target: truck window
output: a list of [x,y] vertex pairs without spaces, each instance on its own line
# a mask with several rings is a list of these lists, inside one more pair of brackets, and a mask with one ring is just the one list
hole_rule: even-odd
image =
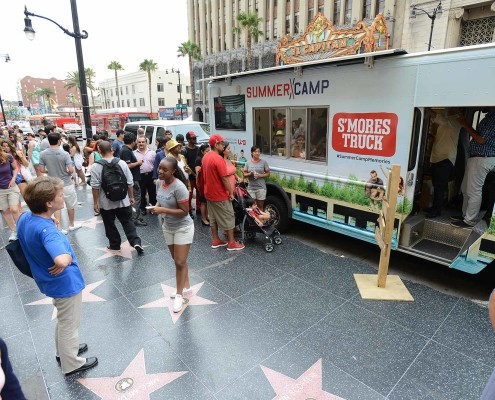
[[215,123],[215,128],[219,130],[225,129],[232,130],[239,130],[246,131],[245,114],[245,95],[239,95],[235,96],[214,97]]
[[328,124],[328,107],[311,108],[295,107],[292,108],[254,109],[254,142],[260,147],[262,154],[321,162],[327,162]]
[[147,139],[148,144],[151,144],[152,138],[153,136],[154,126],[147,126],[145,131],[145,135]]
[[137,136],[137,133],[138,125],[131,124],[127,124],[125,127],[125,131],[129,133],[132,133]]

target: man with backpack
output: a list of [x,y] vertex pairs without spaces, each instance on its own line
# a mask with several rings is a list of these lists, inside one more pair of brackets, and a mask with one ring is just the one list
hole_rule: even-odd
[[133,186],[133,177],[125,161],[113,157],[111,145],[109,142],[101,141],[98,146],[102,159],[93,164],[91,171],[91,182],[94,204],[94,209],[95,213],[99,212],[102,217],[105,229],[106,236],[109,241],[109,246],[106,246],[111,250],[120,250],[121,238],[115,223],[115,217],[119,220],[123,228],[130,245],[134,247],[140,255],[144,252],[140,239],[136,232],[136,228],[132,219],[132,210],[131,206],[134,205]]

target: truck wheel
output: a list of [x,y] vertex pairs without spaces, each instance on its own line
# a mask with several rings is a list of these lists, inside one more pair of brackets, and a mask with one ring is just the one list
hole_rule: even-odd
[[288,210],[287,206],[283,200],[279,197],[271,195],[266,197],[265,204],[265,211],[271,211],[274,215],[274,221],[275,227],[281,232],[286,232],[289,226],[289,219]]

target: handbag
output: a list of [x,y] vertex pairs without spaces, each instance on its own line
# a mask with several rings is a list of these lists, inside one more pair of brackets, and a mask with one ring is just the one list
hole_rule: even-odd
[[8,253],[14,264],[18,269],[21,273],[33,279],[33,277],[30,266],[21,247],[19,239],[8,243],[5,247]]
[[26,167],[23,165],[22,164],[20,169],[23,179],[28,183],[34,180],[34,178],[29,168],[30,167]]

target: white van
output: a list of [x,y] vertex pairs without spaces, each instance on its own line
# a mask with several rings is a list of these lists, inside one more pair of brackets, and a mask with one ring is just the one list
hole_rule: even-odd
[[134,133],[137,137],[137,132],[138,128],[143,128],[150,148],[155,149],[155,142],[156,138],[163,137],[165,136],[165,131],[169,129],[172,133],[174,139],[177,134],[182,134],[185,138],[187,133],[191,131],[197,136],[197,144],[207,143],[209,139],[209,124],[193,121],[160,120],[145,120],[143,121],[136,121],[127,123],[124,127],[124,131]]

